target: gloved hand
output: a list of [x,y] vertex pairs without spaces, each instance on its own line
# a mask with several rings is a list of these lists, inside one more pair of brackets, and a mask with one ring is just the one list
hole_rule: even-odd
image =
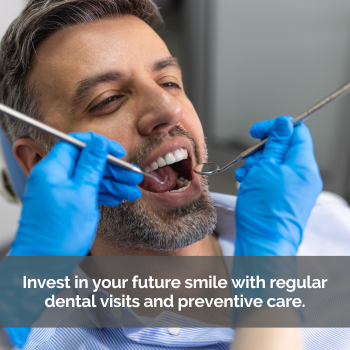
[[237,170],[236,178],[241,184],[238,194],[236,213],[236,225],[237,231],[235,251],[235,256],[295,256],[302,239],[302,235],[311,211],[323,187],[318,167],[313,152],[313,145],[310,133],[306,126],[301,124],[294,128],[290,117],[281,117],[276,119],[255,124],[251,130],[251,135],[255,138],[263,139],[268,136],[268,140],[263,150],[248,158],[244,167]]
[[23,208],[18,232],[9,256],[86,256],[93,242],[99,218],[98,204],[117,206],[123,199],[134,201],[141,197],[141,191],[136,185],[142,182],[143,175],[129,171],[105,161],[108,153],[120,158],[125,155],[125,151],[121,145],[102,136],[93,133],[71,134],[88,145],[82,150],[64,142],[60,142],[54,146],[50,153],[34,167],[30,175],[26,192],[23,198]]
[[[74,268],[88,252],[93,242],[100,215],[97,204],[116,206],[123,200],[134,201],[141,197],[141,191],[136,185],[142,182],[143,175],[125,170],[115,165],[106,162],[106,158],[109,153],[117,157],[125,156],[125,151],[121,145],[102,136],[92,133],[70,134],[84,142],[88,145],[82,150],[64,142],[58,142],[44,159],[39,162],[33,169],[29,178],[26,193],[23,199],[23,208],[19,228],[9,256],[81,256],[81,258],[60,260],[57,265],[46,267],[38,264],[34,261],[29,259],[22,268],[14,265],[10,258],[4,261],[0,267],[0,281],[0,321],[4,324],[32,324],[40,315],[44,307],[43,300],[53,293],[52,289],[37,289],[36,294],[31,296],[29,301],[23,299],[22,277],[17,278],[20,272],[34,274],[31,278],[63,278],[71,273]],[[13,343],[20,347],[24,344],[31,328],[8,328],[7,331]],[[16,260],[17,265],[24,261],[22,257],[22,260]],[[14,286],[14,280],[18,281],[19,285]]]

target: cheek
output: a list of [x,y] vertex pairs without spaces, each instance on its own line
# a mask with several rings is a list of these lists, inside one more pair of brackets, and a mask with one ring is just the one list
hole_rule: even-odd
[[[122,125],[118,124],[116,127],[106,126],[103,127],[103,130],[101,130],[101,134],[109,139],[113,140],[121,144],[128,154],[132,148],[134,138],[135,134],[131,127],[127,125],[123,124]],[[97,131],[97,128],[93,129]]]
[[122,121],[121,118],[116,118],[112,116],[109,118],[97,118],[89,122],[84,123],[84,125],[80,124],[78,131],[86,132],[84,131],[92,131],[105,137],[111,140],[113,140],[121,144],[128,153],[132,146],[135,135],[135,128],[132,123],[132,122],[125,118]]
[[203,129],[199,118],[192,104],[190,103],[189,103],[185,106],[184,111],[183,118],[182,118],[180,123],[191,135],[194,139],[198,146],[204,145],[205,140],[203,132]]

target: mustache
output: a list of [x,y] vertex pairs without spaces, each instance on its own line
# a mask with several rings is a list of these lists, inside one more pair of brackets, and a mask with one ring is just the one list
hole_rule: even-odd
[[138,165],[142,163],[142,162],[151,152],[160,147],[163,143],[169,139],[174,137],[181,136],[185,137],[190,140],[194,153],[196,163],[198,163],[199,157],[198,148],[196,143],[192,136],[184,129],[176,124],[168,133],[161,133],[149,136],[141,146],[139,150],[135,152],[130,153],[128,158],[128,162]]

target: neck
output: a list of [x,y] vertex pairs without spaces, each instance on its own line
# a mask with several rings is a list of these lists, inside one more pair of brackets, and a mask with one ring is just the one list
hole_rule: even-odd
[[102,240],[97,237],[92,247],[90,252],[92,256],[220,256],[221,252],[216,236],[210,235],[202,240],[184,248],[176,250],[170,251],[145,250],[135,249],[131,247],[117,247],[113,246],[109,243]]

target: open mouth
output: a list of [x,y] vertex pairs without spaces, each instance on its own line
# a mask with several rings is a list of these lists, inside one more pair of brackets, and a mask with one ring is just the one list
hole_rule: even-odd
[[191,159],[186,149],[181,148],[171,152],[167,153],[163,156],[158,158],[158,160],[145,167],[144,172],[150,173],[162,181],[168,176],[167,182],[165,184],[161,185],[151,178],[145,176],[143,181],[140,185],[141,188],[148,191],[156,193],[164,193],[168,192],[173,193],[182,192],[186,190],[190,187],[192,179]]

